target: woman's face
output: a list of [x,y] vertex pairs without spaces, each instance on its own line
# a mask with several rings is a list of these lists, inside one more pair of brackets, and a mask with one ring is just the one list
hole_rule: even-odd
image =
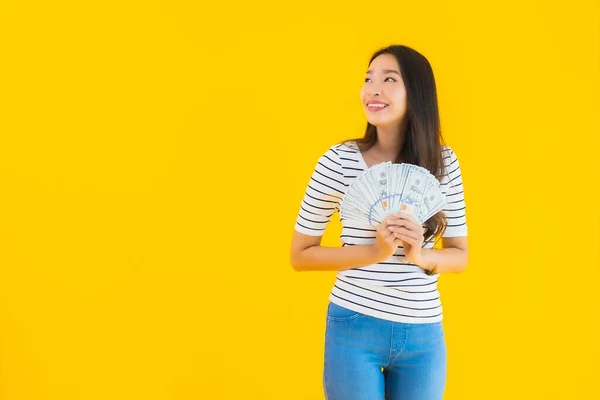
[[376,126],[387,126],[399,124],[405,115],[407,102],[406,101],[406,91],[400,73],[399,66],[394,56],[390,54],[382,54],[373,60],[370,65],[366,75],[365,82],[360,92],[361,100],[369,123]]

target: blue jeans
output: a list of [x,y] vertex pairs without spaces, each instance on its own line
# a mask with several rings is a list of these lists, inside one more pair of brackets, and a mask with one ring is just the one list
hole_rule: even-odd
[[323,381],[326,400],[440,400],[443,396],[446,379],[446,346],[442,322],[417,324],[395,322],[373,317],[350,310],[330,302],[327,311],[324,360]]

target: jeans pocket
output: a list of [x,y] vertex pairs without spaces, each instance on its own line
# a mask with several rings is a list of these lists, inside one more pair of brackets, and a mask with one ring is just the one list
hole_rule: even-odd
[[336,321],[341,322],[353,320],[364,314],[354,311],[338,305],[330,301],[328,306],[327,313],[327,319],[330,321]]

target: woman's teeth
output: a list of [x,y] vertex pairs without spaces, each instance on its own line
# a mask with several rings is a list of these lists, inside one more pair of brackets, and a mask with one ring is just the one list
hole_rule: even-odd
[[371,108],[383,108],[387,106],[388,105],[382,104],[369,104],[368,107]]

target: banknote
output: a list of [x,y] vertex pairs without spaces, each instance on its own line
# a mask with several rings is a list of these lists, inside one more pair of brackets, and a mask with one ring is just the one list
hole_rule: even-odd
[[407,163],[400,163],[384,162],[373,166],[364,171],[350,183],[343,197],[340,209],[340,214],[343,218],[357,220],[372,225],[380,224],[389,214],[396,212],[406,212],[422,223],[443,208],[446,200],[444,195],[441,191],[439,180],[424,167]]
[[413,169],[408,172],[408,177],[406,178],[406,182],[402,192],[402,203],[400,207],[400,211],[411,215],[416,219],[418,218],[418,214],[427,181],[425,175],[420,171],[416,169]]
[[381,205],[382,210],[384,214],[389,214],[388,195],[388,180],[387,178],[389,166],[391,165],[391,162],[386,162],[374,166],[368,170],[371,179],[367,180],[371,183],[375,190],[377,199]]
[[430,181],[427,187],[424,192],[422,205],[419,209],[419,220],[426,221],[441,209],[442,209],[445,204],[445,197],[441,192],[439,188],[439,183],[436,179],[436,181]]
[[369,205],[376,213],[381,215],[385,215],[385,211],[383,207],[380,203],[380,199],[376,183],[374,182],[370,173],[368,173],[361,176],[357,179],[356,184],[361,188],[363,188],[363,195],[367,198]]

